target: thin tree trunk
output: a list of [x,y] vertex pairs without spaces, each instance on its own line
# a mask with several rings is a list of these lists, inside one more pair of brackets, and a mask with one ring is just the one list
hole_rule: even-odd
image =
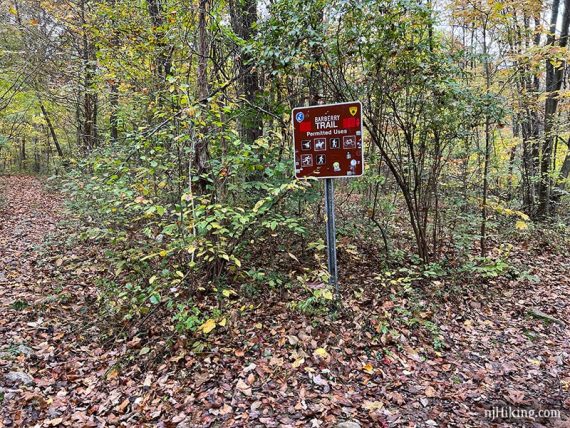
[[[109,97],[110,111],[109,119],[110,131],[110,139],[112,143],[118,142],[118,120],[119,98],[117,78],[116,75],[110,83],[110,93]],[[115,18],[112,22],[113,28],[113,34],[111,40],[111,46],[116,50],[119,46],[119,41],[117,33],[115,29],[116,25]],[[110,0],[110,5],[114,8],[117,0]]]
[[[208,81],[207,76],[208,54],[208,48],[206,22],[209,4],[209,0],[199,0],[199,6],[198,29],[198,59],[197,80],[198,98],[204,101],[208,94]],[[204,176],[208,170],[208,151],[207,128],[203,127],[200,130],[199,135],[194,143],[194,157],[193,168],[198,177],[197,183],[200,190],[204,192],[207,185],[207,181]]]
[[[96,72],[94,46],[90,41],[88,37],[87,29],[83,28],[82,38],[83,70],[84,75],[83,82],[83,115],[82,138],[83,148],[88,152],[92,150],[96,145],[97,139],[97,114],[98,110],[97,101],[97,95],[93,88],[93,84]],[[86,15],[86,4],[88,0],[81,1],[81,19],[83,26],[87,26]]]
[[[486,238],[487,240],[487,219],[488,215],[487,210],[487,204],[489,181],[489,169],[492,139],[491,132],[491,120],[489,111],[487,110],[485,114],[485,141],[484,156],[483,179],[481,218],[480,241],[481,256],[485,257],[487,253]],[[490,66],[488,55],[487,36],[487,23],[485,22],[483,29],[483,49],[484,61],[485,77],[486,93],[489,94],[491,85]]]
[[27,159],[26,148],[26,142],[25,138],[21,138],[20,155],[20,169],[23,170],[25,165],[26,157]]
[[[246,111],[246,116],[240,120],[240,137],[246,142],[251,143],[261,136],[263,126],[262,117],[255,108],[258,101],[257,98],[260,90],[259,85],[259,76],[257,71],[249,64],[253,61],[251,54],[243,50],[240,53],[239,68],[238,72],[240,75],[240,90],[246,101],[247,106]],[[229,6],[231,23],[234,33],[246,42],[251,41],[255,34],[255,25],[257,22],[257,0],[229,0]]]
[[110,130],[110,134],[111,142],[116,143],[118,140],[118,111],[119,103],[118,90],[118,86],[116,82],[112,82],[110,90],[110,96],[109,101],[111,110],[109,118]]
[[159,98],[162,98],[163,92],[165,89],[168,77],[172,71],[172,48],[166,41],[164,28],[163,28],[165,21],[163,6],[161,0],[147,0],[148,11],[153,25],[153,31],[156,36],[158,52],[154,61],[154,66],[155,76],[157,77],[158,85]]
[[[564,61],[556,66],[549,60],[546,61],[546,86],[547,98],[545,102],[545,112],[544,127],[545,131],[540,164],[539,198],[538,217],[542,219],[551,216],[551,193],[553,181],[551,177],[552,173],[552,162],[554,143],[557,137],[555,123],[558,106],[559,94],[562,84],[564,75],[565,65]],[[570,0],[565,0],[564,5],[564,12],[562,20],[562,25],[559,43],[559,48],[565,48],[567,44],[570,21]],[[556,42],[556,25],[558,20],[560,0],[554,0],[552,10],[549,33],[547,40],[547,45],[554,46]]]
[[58,154],[60,158],[64,158],[64,155],[54,128],[50,118],[46,109],[42,101],[40,101],[40,108],[41,110],[47,125]]

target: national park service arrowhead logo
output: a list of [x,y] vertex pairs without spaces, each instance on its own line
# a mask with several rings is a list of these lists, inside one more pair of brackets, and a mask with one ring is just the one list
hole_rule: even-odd
[[349,108],[349,113],[353,116],[355,116],[358,110],[357,106],[352,106],[350,107]]

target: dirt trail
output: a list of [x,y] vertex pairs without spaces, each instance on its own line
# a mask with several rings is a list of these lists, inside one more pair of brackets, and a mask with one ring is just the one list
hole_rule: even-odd
[[[0,178],[0,426],[57,426],[278,427],[332,427],[342,420],[360,421],[361,426],[455,426],[466,427],[491,426],[570,426],[567,416],[570,406],[570,262],[563,256],[518,249],[512,256],[526,265],[540,281],[498,280],[477,288],[462,288],[433,304],[427,297],[410,308],[411,296],[385,297],[379,284],[353,279],[369,293],[357,298],[346,293],[352,316],[340,320],[312,319],[290,311],[285,302],[269,299],[250,312],[238,310],[229,327],[200,338],[209,351],[198,355],[191,352],[192,342],[179,335],[169,352],[148,363],[147,357],[166,347],[164,337],[153,335],[151,327],[143,332],[135,330],[109,339],[97,324],[95,280],[107,270],[95,248],[60,244],[44,247],[45,241],[53,232],[64,232],[61,197],[48,192],[36,178],[11,176]],[[493,407],[561,411],[561,417],[536,419],[484,418],[484,411]],[[432,337],[416,326],[429,318],[441,333],[441,352],[434,351]],[[530,307],[561,322],[554,322],[529,314]],[[382,331],[380,322],[390,326],[388,334]],[[326,358],[316,351],[327,348]]]
[[62,414],[77,415],[65,425],[76,426],[96,426],[95,422],[86,415],[73,397],[75,388],[89,381],[88,370],[73,376],[73,371],[85,364],[85,368],[92,368],[92,349],[77,346],[75,338],[83,321],[80,315],[82,305],[89,296],[80,281],[74,282],[69,279],[79,280],[80,275],[66,275],[58,259],[59,255],[46,253],[48,239],[61,230],[59,225],[62,218],[62,199],[60,195],[48,191],[40,180],[33,177],[19,176],[0,176],[0,314],[0,422],[0,426],[58,426],[64,420],[58,416]]

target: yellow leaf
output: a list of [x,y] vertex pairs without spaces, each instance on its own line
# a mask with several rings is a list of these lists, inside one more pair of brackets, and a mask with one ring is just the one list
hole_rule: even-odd
[[216,326],[216,322],[212,319],[209,319],[199,327],[205,334],[207,334],[213,330]]
[[367,373],[369,374],[373,374],[374,373],[374,369],[372,365],[373,364],[368,363],[364,365],[363,364],[362,370]]
[[528,229],[528,225],[525,221],[521,220],[518,220],[515,225],[516,229],[520,230],[524,230]]
[[324,299],[331,300],[333,299],[333,295],[331,291],[329,290],[323,290],[321,294],[321,295]]
[[297,358],[292,364],[292,367],[295,368],[297,368],[301,366],[304,362],[305,361],[303,357],[299,357],[301,358]]
[[325,348],[317,348],[313,353],[314,355],[319,357],[322,358],[327,358],[329,355]]
[[253,212],[257,212],[265,202],[265,199],[261,199],[263,200],[259,200],[255,205],[252,210]]
[[226,326],[227,322],[227,320],[228,319],[224,318],[222,320],[218,322],[218,325],[223,327]]
[[362,406],[365,409],[371,411],[380,409],[383,407],[383,403],[379,401],[365,401]]
[[155,282],[157,278],[156,275],[153,275],[149,280],[149,284],[151,284],[151,285]]

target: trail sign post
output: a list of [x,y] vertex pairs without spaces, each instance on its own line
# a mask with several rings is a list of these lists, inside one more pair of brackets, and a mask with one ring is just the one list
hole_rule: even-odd
[[330,283],[334,286],[337,300],[339,296],[337,263],[336,254],[336,233],[334,213],[334,191],[333,178],[349,178],[362,176],[364,169],[364,164],[362,140],[362,107],[359,101],[344,103],[295,108],[292,112],[294,151],[294,159],[295,177],[299,179],[312,177],[325,179],[325,204],[327,216],[326,238],[327,240],[328,268],[330,276]]

